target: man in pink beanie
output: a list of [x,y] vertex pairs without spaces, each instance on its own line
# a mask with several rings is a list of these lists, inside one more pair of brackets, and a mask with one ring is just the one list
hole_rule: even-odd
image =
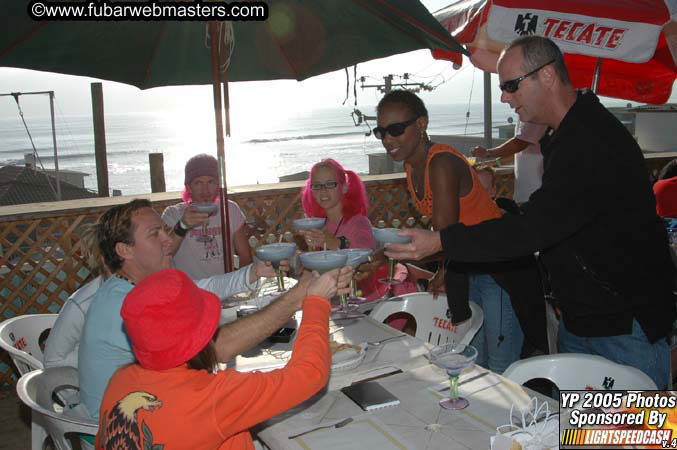
[[[218,210],[220,188],[218,178],[218,163],[215,157],[207,154],[199,154],[189,159],[185,167],[185,173],[183,197],[184,201],[167,207],[162,214],[162,219],[172,230],[172,251],[175,267],[182,270],[194,279],[198,279],[224,273],[224,247],[221,235],[221,216]],[[243,267],[253,262],[248,242],[245,217],[240,208],[235,202],[228,200],[229,224],[229,235],[231,246],[238,261],[237,267]],[[212,207],[213,211],[209,212],[204,209]]]

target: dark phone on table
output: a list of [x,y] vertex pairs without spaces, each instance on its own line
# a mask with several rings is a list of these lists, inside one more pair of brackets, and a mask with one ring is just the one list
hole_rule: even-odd
[[297,329],[294,328],[281,328],[268,338],[271,342],[282,343],[286,343],[290,342],[291,338]]

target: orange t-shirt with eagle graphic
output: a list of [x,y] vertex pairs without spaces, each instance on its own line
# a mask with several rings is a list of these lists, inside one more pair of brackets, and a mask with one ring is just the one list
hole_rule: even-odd
[[473,186],[470,192],[464,196],[460,198],[459,222],[469,226],[477,224],[490,219],[501,217],[500,210],[480,182],[475,171],[471,168],[464,155],[452,147],[444,144],[434,144],[428,151],[424,172],[424,194],[422,200],[417,197],[413,184],[411,173],[411,164],[405,163],[408,189],[413,200],[416,208],[421,214],[432,217],[433,213],[433,201],[432,190],[430,185],[429,168],[433,157],[438,154],[443,153],[450,153],[462,159],[467,164],[472,177]]
[[284,368],[265,373],[256,372],[244,373],[229,369],[212,374],[204,370],[194,370],[185,365],[162,371],[147,370],[135,363],[116,370],[107,387],[100,408],[99,430],[95,443],[96,449],[139,450],[157,448],[197,450],[204,449],[255,449],[248,429],[304,401],[321,389],[327,383],[331,361],[328,339],[328,319],[331,307],[325,298],[309,296],[303,302],[303,318],[293,349],[292,357]]

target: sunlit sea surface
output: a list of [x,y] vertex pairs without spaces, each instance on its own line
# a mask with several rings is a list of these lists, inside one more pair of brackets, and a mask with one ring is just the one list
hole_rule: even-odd
[[[307,170],[320,159],[330,157],[358,173],[368,173],[368,153],[383,153],[382,145],[372,135],[364,136],[370,130],[366,125],[355,126],[351,114],[353,106],[309,110],[291,115],[278,112],[259,111],[248,115],[232,113],[232,136],[226,143],[227,181],[229,186],[278,182],[278,177]],[[110,189],[120,189],[124,195],[150,192],[148,153],[163,152],[167,191],[177,191],[183,189],[183,168],[188,158],[199,153],[216,154],[216,148],[213,116],[206,112],[203,116],[197,117],[184,114],[148,113],[108,114],[105,118],[106,138]],[[57,116],[57,145],[60,169],[80,171],[90,175],[84,178],[86,188],[97,189],[92,116]],[[446,105],[429,105],[429,134],[483,135],[483,109],[481,104],[450,104]],[[32,151],[28,135],[18,116],[0,119],[0,164],[23,164],[24,154]],[[44,168],[54,168],[50,120],[48,116],[27,117],[26,121]],[[493,104],[493,126],[507,124],[509,117],[517,118],[505,104]],[[375,106],[359,106],[363,113],[373,115]]]

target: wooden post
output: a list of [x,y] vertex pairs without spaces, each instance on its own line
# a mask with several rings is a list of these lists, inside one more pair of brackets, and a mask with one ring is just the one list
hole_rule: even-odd
[[164,172],[163,159],[163,153],[149,153],[150,176],[151,178],[151,193],[162,192],[166,192],[166,188]]
[[228,229],[226,228],[229,224],[229,217],[227,205],[227,190],[225,174],[225,159],[224,128],[222,96],[222,82],[219,70],[220,65],[219,48],[222,42],[216,22],[209,22],[209,33],[211,41],[211,57],[213,96],[215,117],[217,148],[217,158],[218,162],[220,187],[221,192],[220,201],[220,212],[222,219],[221,228],[224,246],[224,269],[225,273],[232,271],[232,252],[229,243],[230,242]]
[[491,72],[484,72],[484,135],[485,141],[484,146],[487,148],[493,148],[492,125],[492,105],[491,100],[492,96],[491,91]]
[[98,82],[91,84],[92,108],[95,145],[95,154],[97,178],[98,197],[109,197],[109,188],[107,162],[104,116],[104,108],[102,88],[102,84]]
[[57,200],[60,201],[62,200],[61,184],[59,167],[58,160],[57,143],[56,138],[55,125],[54,102],[54,91],[49,91],[50,108],[51,124],[53,144],[54,159],[54,163],[56,179],[56,186]]

